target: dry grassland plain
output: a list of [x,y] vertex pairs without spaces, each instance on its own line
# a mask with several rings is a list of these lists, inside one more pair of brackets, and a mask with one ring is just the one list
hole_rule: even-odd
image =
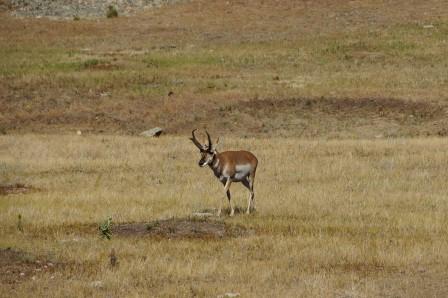
[[[245,297],[444,297],[448,296],[448,202],[447,198],[448,70],[448,8],[445,1],[291,1],[192,1],[110,20],[78,20],[18,19],[2,11],[0,23],[0,254],[0,297],[88,297],[213,297],[236,292]],[[209,170],[197,167],[199,155],[188,137],[194,127],[208,128],[214,137],[221,136],[221,150],[242,149],[251,151],[260,159],[255,186],[256,213],[205,219],[192,219],[192,213],[213,211],[224,198],[222,187]],[[168,227],[168,232],[150,236],[149,231],[159,231],[162,219],[187,219],[196,225],[188,236],[176,237],[177,227]],[[135,135],[155,124],[166,128],[167,134],[157,139],[147,139]],[[231,188],[238,211],[246,207],[247,191],[237,183]],[[225,224],[226,233],[217,237],[203,236],[197,226]],[[144,230],[131,236],[116,229],[126,223],[143,224]],[[98,226],[111,216],[112,220],[111,240],[101,237]],[[111,251],[119,264],[111,266]]]

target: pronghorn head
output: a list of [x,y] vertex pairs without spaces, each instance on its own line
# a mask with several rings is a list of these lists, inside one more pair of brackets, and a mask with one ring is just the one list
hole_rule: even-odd
[[219,139],[217,140],[216,145],[213,145],[209,133],[206,131],[207,136],[208,140],[208,144],[206,144],[202,145],[196,138],[194,132],[198,129],[194,129],[192,132],[192,138],[189,139],[196,145],[196,147],[200,150],[201,156],[201,158],[198,163],[200,167],[203,167],[211,163],[214,159],[216,154],[217,154],[217,150],[216,150]]

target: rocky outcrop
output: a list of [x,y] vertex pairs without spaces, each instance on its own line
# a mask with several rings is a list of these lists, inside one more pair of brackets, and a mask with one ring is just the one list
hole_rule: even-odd
[[74,0],[9,0],[9,4],[12,9],[12,14],[17,16],[36,17],[67,18],[65,19],[82,18],[105,18],[110,5],[113,6],[117,11],[119,16],[122,15],[131,15],[142,10],[183,1],[181,0]]
[[145,131],[140,134],[141,136],[150,137],[158,137],[163,133],[163,129],[159,127],[156,127],[149,130]]

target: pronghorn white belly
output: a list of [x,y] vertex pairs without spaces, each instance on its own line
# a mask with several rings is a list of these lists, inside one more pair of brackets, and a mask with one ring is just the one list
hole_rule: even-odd
[[246,164],[244,165],[236,165],[235,169],[235,173],[233,178],[232,180],[236,181],[240,181],[244,179],[250,174],[251,169],[251,165],[250,164]]

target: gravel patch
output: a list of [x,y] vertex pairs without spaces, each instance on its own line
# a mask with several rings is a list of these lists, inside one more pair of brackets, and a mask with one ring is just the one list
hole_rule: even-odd
[[88,18],[106,18],[106,16],[109,6],[113,6],[117,11],[119,16],[123,15],[128,16],[143,10],[181,2],[184,0],[9,0],[12,9],[11,13],[16,16],[23,17],[45,17],[59,19]]

